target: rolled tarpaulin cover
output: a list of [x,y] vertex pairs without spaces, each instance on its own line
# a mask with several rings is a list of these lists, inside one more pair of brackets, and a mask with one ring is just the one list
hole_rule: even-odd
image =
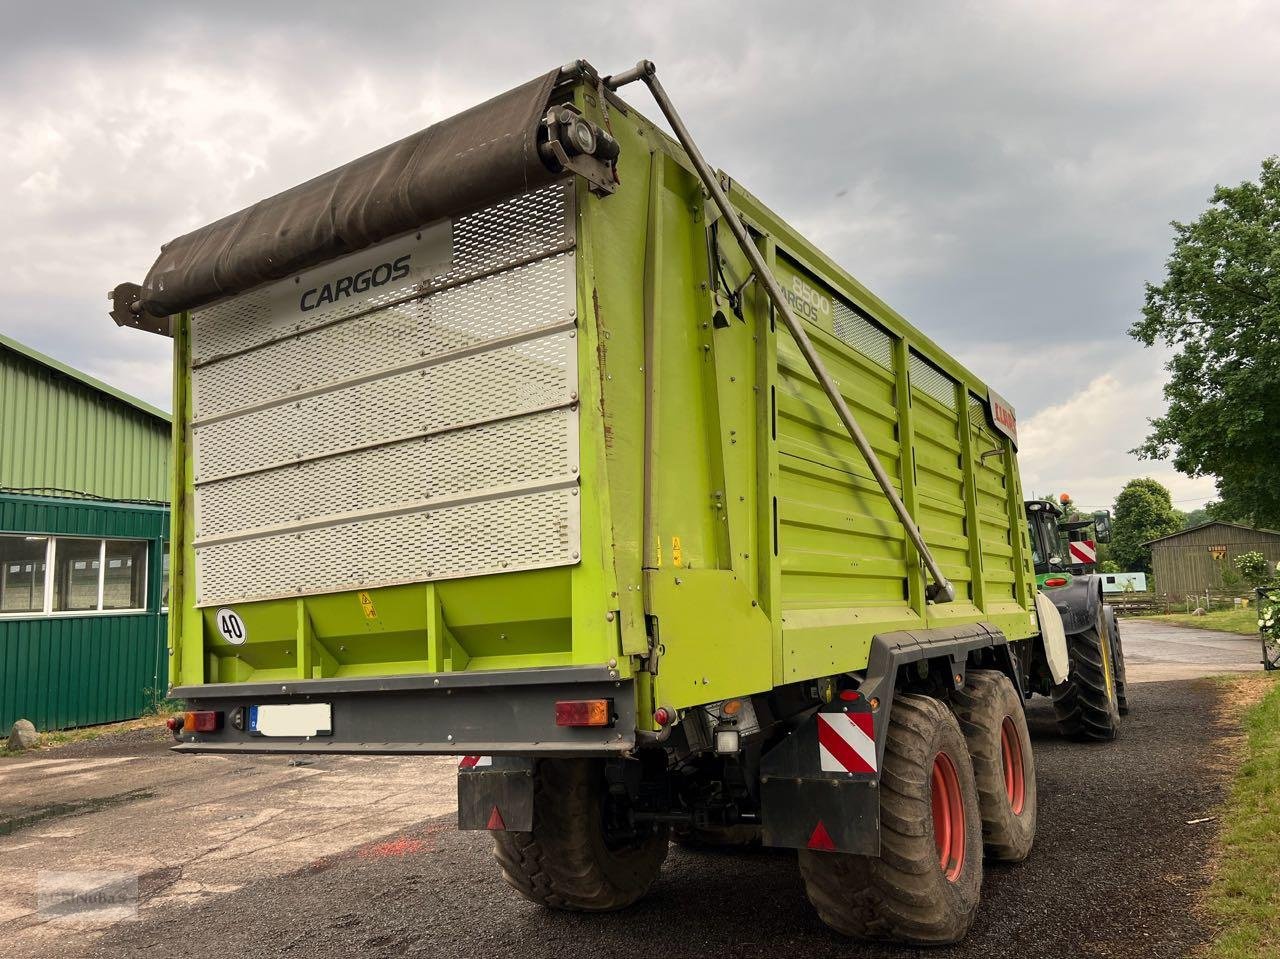
[[362,249],[435,220],[476,209],[535,188],[560,176],[545,166],[538,152],[538,128],[559,73],[558,69],[401,140],[167,243],[141,286],[141,308],[158,318],[195,308]]

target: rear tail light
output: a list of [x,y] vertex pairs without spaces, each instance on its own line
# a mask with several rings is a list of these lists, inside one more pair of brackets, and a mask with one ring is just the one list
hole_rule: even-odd
[[166,723],[166,727],[172,732],[177,733],[181,731],[183,727],[183,717],[178,715],[174,715],[167,718]]
[[1066,578],[1058,577],[1051,577],[1044,580],[1044,585],[1049,588],[1055,588],[1067,585],[1068,581]]
[[612,725],[612,714],[611,701],[606,699],[595,700],[560,701],[555,703],[555,720],[557,726],[582,727],[603,727]]
[[217,731],[221,724],[222,713],[214,711],[194,711],[185,713],[183,719],[183,727],[185,731],[194,732],[212,732]]

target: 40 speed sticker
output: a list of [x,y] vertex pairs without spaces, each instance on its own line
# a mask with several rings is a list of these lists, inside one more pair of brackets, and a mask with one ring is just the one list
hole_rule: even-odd
[[219,608],[215,615],[217,630],[224,640],[233,645],[243,645],[247,640],[247,628],[239,615],[235,610],[228,608]]

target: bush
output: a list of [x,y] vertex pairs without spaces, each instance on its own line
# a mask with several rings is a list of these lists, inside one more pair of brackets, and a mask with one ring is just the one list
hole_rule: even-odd
[[1270,564],[1260,552],[1251,551],[1240,554],[1234,558],[1234,563],[1241,576],[1249,586],[1255,588],[1267,585],[1272,579],[1272,572]]

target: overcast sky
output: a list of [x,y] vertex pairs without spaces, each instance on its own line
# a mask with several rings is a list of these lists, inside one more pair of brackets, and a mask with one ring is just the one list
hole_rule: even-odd
[[[168,409],[168,340],[114,326],[107,316],[106,291],[122,280],[141,281],[162,243],[580,56],[609,73],[650,57],[707,154],[1018,407],[1025,492],[1070,491],[1082,506],[1108,506],[1121,485],[1136,474],[1158,476],[1185,510],[1212,496],[1212,480],[1187,478],[1127,454],[1162,408],[1163,356],[1134,344],[1124,333],[1141,308],[1144,281],[1158,281],[1171,243],[1170,219],[1195,217],[1215,185],[1256,177],[1261,159],[1280,150],[1280,5],[1257,3],[840,3],[595,4],[399,3],[33,4],[9,2],[0,43],[0,182],[6,199],[0,256],[7,282],[0,303],[0,331]],[[634,88],[626,95],[651,116],[658,111]]]

